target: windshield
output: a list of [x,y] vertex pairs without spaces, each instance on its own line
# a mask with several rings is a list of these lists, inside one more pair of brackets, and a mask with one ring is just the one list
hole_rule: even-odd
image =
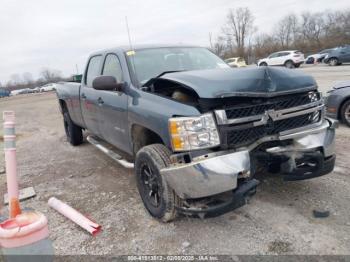
[[164,72],[171,71],[177,71],[198,70],[205,69],[226,68],[230,68],[226,63],[206,48],[194,47],[171,47],[169,48],[158,48],[144,49],[126,52],[126,56],[130,65],[133,70],[139,84],[143,84]]

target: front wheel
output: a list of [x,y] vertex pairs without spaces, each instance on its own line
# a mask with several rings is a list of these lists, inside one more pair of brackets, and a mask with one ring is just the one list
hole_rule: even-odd
[[338,59],[336,58],[331,58],[329,61],[329,65],[331,66],[335,66],[338,65]]
[[258,65],[260,66],[268,66],[266,62],[263,62]]
[[67,111],[63,113],[64,123],[65,132],[67,137],[67,139],[70,143],[71,145],[75,146],[79,145],[83,143],[83,139],[82,128],[74,124],[70,117],[68,112]]
[[341,111],[341,119],[343,122],[344,123],[350,127],[350,100],[346,101],[342,106],[341,109],[340,113]]
[[161,169],[170,165],[170,152],[164,145],[158,144],[153,144],[144,147],[137,153],[135,163],[135,172],[138,190],[144,205],[150,215],[164,222],[168,222],[176,218],[177,213],[175,207],[180,201],[177,195],[169,186],[160,172]]

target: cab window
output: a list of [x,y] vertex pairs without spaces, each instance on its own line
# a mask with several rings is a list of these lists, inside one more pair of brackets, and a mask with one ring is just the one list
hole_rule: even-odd
[[124,82],[123,81],[123,77],[122,70],[119,59],[118,58],[115,54],[108,54],[105,59],[103,70],[103,73],[101,74],[108,76],[114,76],[116,79],[118,83]]
[[100,75],[100,69],[102,56],[100,54],[99,56],[95,56],[90,58],[88,65],[87,71],[86,72],[85,83],[88,87],[92,87],[92,83],[95,78]]

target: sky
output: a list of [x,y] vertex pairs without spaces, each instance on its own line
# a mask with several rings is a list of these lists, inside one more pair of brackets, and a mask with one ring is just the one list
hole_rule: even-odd
[[340,10],[350,8],[350,0],[338,0],[334,1],[324,0],[268,0],[264,1],[256,0],[134,0],[0,0],[0,83],[6,84],[13,74],[22,75],[28,71],[35,78],[39,77],[40,71],[47,68],[61,71],[64,76],[76,74],[76,64],[80,74],[83,70],[89,53],[99,50],[129,43],[126,27],[125,17],[127,16],[133,44],[153,43],[168,44],[175,43],[191,44],[203,46],[209,46],[209,31],[215,36],[221,32],[221,27],[225,23],[227,11],[231,8],[248,7],[255,17],[255,24],[260,32],[270,32],[281,17],[292,12],[296,14],[306,11]]

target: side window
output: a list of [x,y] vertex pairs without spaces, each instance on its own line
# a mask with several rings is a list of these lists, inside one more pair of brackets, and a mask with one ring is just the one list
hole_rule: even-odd
[[278,57],[279,53],[274,53],[270,55],[269,58],[274,58]]
[[92,87],[92,83],[94,79],[95,78],[100,75],[100,65],[102,57],[103,56],[93,56],[95,57],[91,57],[89,62],[86,74],[85,84],[89,87]]
[[119,60],[117,56],[113,54],[108,54],[105,59],[105,61],[102,75],[114,76],[116,79],[118,83],[123,82],[123,76],[121,66]]

